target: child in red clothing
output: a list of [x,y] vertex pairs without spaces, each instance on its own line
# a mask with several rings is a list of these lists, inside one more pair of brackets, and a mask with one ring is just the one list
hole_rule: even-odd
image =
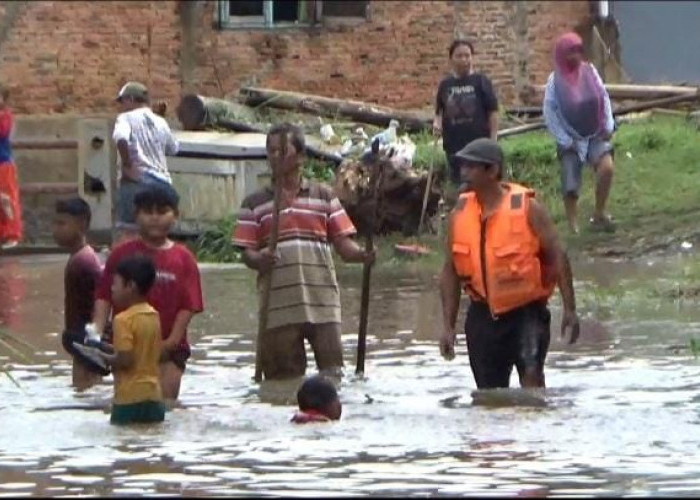
[[[112,306],[111,287],[116,266],[124,257],[139,254],[151,257],[156,269],[156,282],[147,294],[148,302],[158,311],[163,339],[160,367],[160,380],[164,399],[176,400],[179,394],[181,378],[190,354],[190,348],[187,338],[187,327],[193,316],[203,310],[203,303],[200,276],[195,258],[186,247],[169,239],[168,234],[178,216],[178,198],[174,190],[166,190],[157,185],[149,185],[135,196],[136,221],[139,229],[139,237],[125,242],[114,248],[107,259],[101,280],[96,293],[96,301],[93,319],[97,330],[102,334]],[[113,311],[115,315],[121,312],[116,306]]]
[[23,229],[17,171],[13,159],[10,140],[13,124],[13,119],[11,111],[7,104],[9,96],[9,90],[0,84],[0,245],[4,248],[10,248],[16,246],[22,237]]
[[298,391],[297,396],[299,411],[293,416],[291,422],[296,423],[327,422],[340,419],[342,411],[342,407],[334,384],[328,379],[320,375],[316,375],[306,379]]

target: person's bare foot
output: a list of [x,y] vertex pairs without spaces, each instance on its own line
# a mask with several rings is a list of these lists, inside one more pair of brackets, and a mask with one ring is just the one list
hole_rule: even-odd
[[591,228],[597,231],[610,232],[610,233],[615,232],[616,227],[611,216],[607,215],[601,216],[593,216],[590,220]]

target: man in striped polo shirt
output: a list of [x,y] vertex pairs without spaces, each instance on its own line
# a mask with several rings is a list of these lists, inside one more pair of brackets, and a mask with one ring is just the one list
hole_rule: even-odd
[[[234,245],[243,250],[243,261],[250,268],[258,271],[258,277],[274,268],[270,291],[267,330],[260,339],[263,374],[266,379],[278,379],[302,376],[306,369],[305,338],[311,343],[318,370],[339,372],[343,365],[341,334],[341,310],[339,292],[331,250],[331,244],[345,262],[373,262],[376,254],[364,252],[351,237],[356,233],[356,229],[330,187],[301,178],[301,172],[304,159],[305,143],[303,132],[294,125],[284,123],[272,127],[267,136],[267,153],[273,174],[273,181],[282,184],[277,252],[273,254],[266,248],[272,223],[273,187],[269,186],[247,197],[243,201],[232,240]],[[281,134],[287,134],[287,151],[283,159],[281,150]]]

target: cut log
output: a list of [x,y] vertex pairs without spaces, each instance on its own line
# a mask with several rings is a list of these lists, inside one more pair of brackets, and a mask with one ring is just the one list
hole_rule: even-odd
[[615,116],[622,115],[629,113],[650,110],[654,108],[662,108],[679,103],[695,101],[699,99],[698,89],[693,88],[693,93],[673,96],[639,103],[626,106],[622,106],[614,110],[613,113]]
[[611,98],[620,99],[647,99],[668,96],[692,95],[697,93],[697,87],[687,86],[646,85],[622,84],[606,84],[605,86]]
[[[264,128],[246,123],[256,121],[252,111],[237,103],[219,99],[205,97],[193,94],[188,94],[183,97],[177,109],[177,114],[184,130],[194,131],[218,128],[236,132],[250,132],[266,134]],[[327,153],[307,144],[306,151],[308,156],[331,162],[337,166],[342,160],[340,156]]]
[[177,116],[184,129],[189,131],[204,130],[207,128],[218,126],[222,121],[227,122],[239,123],[241,124],[254,121],[254,113],[238,103],[220,99],[211,98],[194,94],[186,94],[181,100],[176,110]]
[[[611,99],[653,99],[665,97],[687,95],[693,95],[698,91],[697,87],[691,86],[650,85],[618,84],[609,83],[604,85]],[[541,100],[544,95],[545,85],[536,85],[532,87]]]
[[360,122],[385,127],[389,125],[390,120],[394,119],[399,121],[402,127],[409,132],[417,132],[430,129],[432,125],[432,117],[422,114],[406,112],[363,102],[337,99],[314,95],[269,89],[248,87],[242,87],[240,92],[245,104],[254,107],[269,107],[308,113],[334,118],[341,116]]

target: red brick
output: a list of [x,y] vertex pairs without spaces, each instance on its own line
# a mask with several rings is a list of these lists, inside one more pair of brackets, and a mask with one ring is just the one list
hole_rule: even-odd
[[[512,26],[516,10],[516,3],[499,1],[469,2],[433,1],[370,2],[370,20],[353,26],[328,26],[285,31],[248,30],[218,30],[214,28],[215,1],[200,2],[202,14],[193,37],[194,67],[185,78],[200,93],[220,94],[216,72],[225,92],[230,95],[246,83],[324,95],[359,99],[400,108],[422,107],[432,103],[437,83],[449,68],[446,52],[455,30],[472,35],[476,46],[475,67],[492,77],[503,104],[517,104],[520,98],[516,84],[543,83],[550,70],[553,37],[582,23],[588,16],[588,2],[562,1],[527,1],[527,31],[521,40]],[[112,111],[113,96],[126,79],[138,79],[151,86],[152,95],[172,101],[172,110],[182,91],[183,77],[179,67],[182,54],[183,27],[177,1],[26,2],[0,47],[0,79],[12,88],[12,103],[18,113],[72,112],[104,112],[105,102]],[[7,7],[0,2],[0,24],[5,18]],[[515,51],[528,56],[521,62]]]

